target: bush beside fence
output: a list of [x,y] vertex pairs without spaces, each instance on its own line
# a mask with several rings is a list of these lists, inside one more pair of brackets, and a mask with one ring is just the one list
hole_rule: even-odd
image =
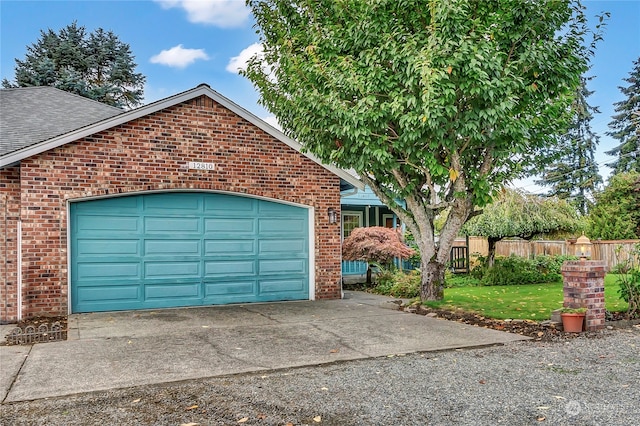
[[[502,256],[507,257],[514,255],[526,258],[531,258],[542,255],[575,255],[575,246],[574,241],[569,240],[565,241],[537,240],[530,241],[522,240],[501,240],[496,245],[496,256]],[[626,259],[633,249],[634,245],[640,243],[640,240],[594,240],[592,248],[592,260],[604,260],[611,271],[622,259]],[[476,253],[484,256],[488,256],[488,244],[486,238],[480,237],[469,237],[469,251],[472,256]],[[464,244],[465,239],[457,239],[456,244]],[[620,246],[620,253],[616,255],[616,251]],[[639,263],[640,259],[636,259]]]

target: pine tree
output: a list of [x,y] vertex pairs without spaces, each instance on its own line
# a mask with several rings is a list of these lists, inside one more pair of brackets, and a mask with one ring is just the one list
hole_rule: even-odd
[[595,113],[599,113],[598,109],[589,105],[586,99],[594,92],[588,90],[586,83],[590,78],[581,77],[582,81],[573,106],[574,112],[573,122],[567,133],[559,139],[560,158],[547,168],[538,184],[551,187],[548,195],[570,200],[582,214],[586,215],[592,202],[594,193],[602,183],[602,179],[598,172],[598,166],[595,160],[595,152],[600,138],[592,132],[590,123]]
[[143,97],[144,75],[135,72],[136,66],[129,45],[121,42],[114,33],[105,31],[101,28],[87,35],[86,29],[75,22],[57,32],[52,30],[42,31],[39,41],[27,47],[27,54],[23,60],[16,59],[15,83],[3,78],[2,84],[4,88],[39,86],[51,86],[114,106],[131,108],[141,104]]
[[608,124],[611,131],[606,134],[611,136],[619,142],[617,146],[611,150],[606,152],[607,155],[617,156],[617,160],[609,165],[613,170],[613,174],[617,174],[630,171],[640,172],[640,145],[639,143],[640,133],[640,57],[634,62],[634,66],[629,77],[624,79],[630,85],[626,87],[619,86],[620,91],[627,97],[623,100],[614,104],[616,114],[612,116],[613,120]]

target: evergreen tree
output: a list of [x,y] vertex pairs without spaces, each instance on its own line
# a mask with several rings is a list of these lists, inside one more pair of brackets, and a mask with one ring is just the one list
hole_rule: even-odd
[[640,146],[639,142],[640,134],[640,57],[634,63],[634,67],[629,77],[623,80],[629,83],[628,87],[619,86],[620,91],[627,97],[623,100],[614,104],[616,114],[612,116],[613,120],[608,124],[611,131],[606,133],[619,142],[619,145],[605,153],[609,155],[617,156],[617,160],[609,165],[613,169],[613,173],[617,174],[630,171],[640,172]]
[[16,59],[15,83],[3,78],[2,84],[4,88],[39,86],[51,86],[114,106],[130,108],[140,105],[143,99],[143,89],[145,78],[141,73],[135,73],[136,65],[128,44],[122,43],[114,33],[105,31],[101,28],[88,35],[85,28],[74,22],[57,33],[50,29],[41,32],[41,37],[37,42],[27,47],[27,54],[23,60]]
[[594,157],[599,137],[593,133],[590,123],[594,114],[599,112],[597,108],[589,105],[586,99],[594,92],[588,90],[586,85],[587,79],[583,76],[573,105],[574,115],[572,124],[567,133],[559,138],[560,158],[547,168],[538,184],[551,187],[549,195],[564,199],[569,199],[583,215],[587,214],[589,208],[592,203],[593,195],[602,183],[602,179],[598,172],[598,166]]
[[589,237],[594,238],[617,240],[615,239],[635,239],[640,238],[640,173],[635,171],[618,173],[612,176],[604,190],[596,196],[596,203],[589,215]]

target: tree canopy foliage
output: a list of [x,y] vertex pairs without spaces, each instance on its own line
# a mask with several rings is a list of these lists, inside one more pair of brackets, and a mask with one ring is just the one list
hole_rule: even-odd
[[624,239],[640,239],[640,172],[633,171],[624,173],[614,174],[602,193],[596,195],[596,202],[589,215],[589,237],[609,240]]
[[614,104],[616,113],[612,118],[614,119],[608,124],[611,131],[606,133],[619,142],[619,145],[605,154],[617,156],[617,159],[609,165],[613,170],[614,174],[631,171],[640,172],[640,56],[634,63],[633,68],[628,78],[623,80],[630,84],[625,87],[618,87],[626,98],[621,101]]
[[[285,132],[324,161],[355,170],[380,199],[395,212],[415,238],[422,255],[422,299],[442,299],[445,270],[451,246],[462,225],[474,212],[476,207],[487,205],[506,179],[515,177],[540,158],[535,155],[565,132],[571,117],[570,110],[593,47],[582,6],[576,1],[467,0],[247,0],[254,14],[264,51],[252,58],[244,74],[258,87],[263,105],[276,115]],[[452,209],[437,240],[432,220],[446,208]]]
[[514,190],[503,190],[493,203],[485,207],[483,214],[472,218],[463,226],[462,231],[465,235],[482,236],[487,237],[489,244],[489,263],[491,263],[495,253],[495,244],[503,238],[512,237],[517,237],[527,240],[539,235],[557,232],[577,232],[581,227],[581,221],[575,208],[565,200],[554,197],[543,197]]
[[141,104],[143,97],[144,75],[135,72],[136,65],[128,44],[122,43],[114,33],[100,28],[91,33],[87,33],[85,27],[79,26],[74,22],[56,33],[51,29],[42,32],[37,42],[28,47],[24,60],[16,59],[15,83],[3,78],[2,84],[4,88],[39,86],[51,86],[113,106],[131,108]]

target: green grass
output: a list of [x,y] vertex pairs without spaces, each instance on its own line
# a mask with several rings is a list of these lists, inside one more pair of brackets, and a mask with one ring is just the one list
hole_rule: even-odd
[[[563,301],[563,283],[548,283],[537,285],[500,286],[483,287],[477,286],[450,288],[445,289],[443,301],[425,303],[430,307],[450,309],[459,309],[480,314],[490,318],[505,319],[509,318],[518,319],[544,320],[549,319],[552,311],[562,307]],[[627,309],[627,304],[618,297],[618,286],[615,274],[608,274],[605,278],[605,306],[608,311],[623,311]]]

